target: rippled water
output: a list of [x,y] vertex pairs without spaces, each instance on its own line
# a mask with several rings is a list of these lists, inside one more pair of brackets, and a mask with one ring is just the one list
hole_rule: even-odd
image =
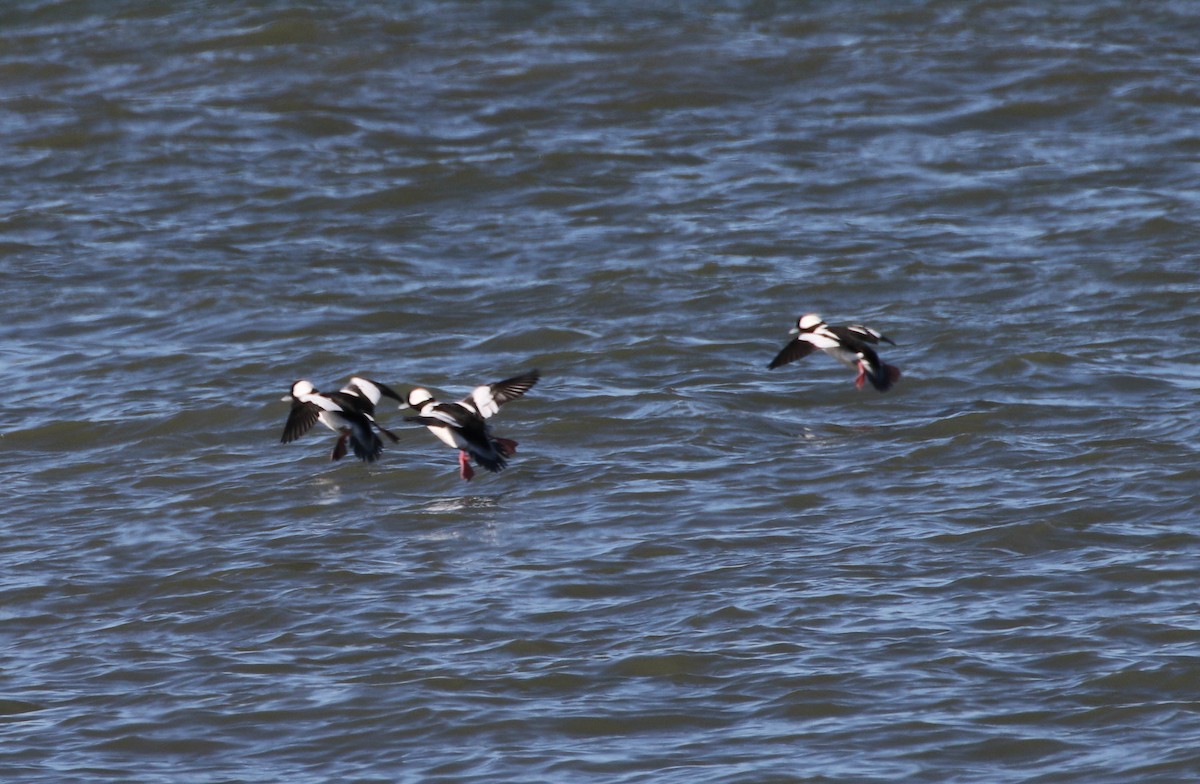
[[[4,275],[0,360],[8,401],[0,413],[3,772],[5,781],[1200,782],[1200,536],[1196,533],[1198,364],[1200,21],[1190,3],[616,3],[166,3],[17,0],[0,9],[0,268]],[[389,409],[380,418],[403,436],[378,464],[330,463],[327,430],[283,446],[284,392],[301,376],[329,389],[362,372],[403,390],[420,383],[452,397],[534,366],[544,381],[496,420],[522,447],[508,472],[460,482],[453,453]],[[887,395],[853,389],[853,374],[822,355],[767,372],[797,315],[874,325],[900,343],[883,354],[906,375]]]

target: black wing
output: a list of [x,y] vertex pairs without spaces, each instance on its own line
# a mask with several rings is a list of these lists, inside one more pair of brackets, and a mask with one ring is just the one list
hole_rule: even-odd
[[485,419],[497,413],[504,404],[522,396],[538,382],[540,374],[536,368],[525,373],[508,379],[477,387],[462,403],[469,406]]
[[335,392],[327,393],[325,396],[332,400],[345,412],[354,412],[368,415],[372,415],[375,410],[375,406],[369,398],[364,395],[352,394],[342,390]]
[[372,410],[376,404],[375,401],[384,397],[388,397],[402,404],[402,406],[407,405],[406,401],[397,393],[386,385],[369,378],[355,376],[347,387],[355,389],[372,404]]
[[528,372],[505,380],[493,383],[489,385],[493,399],[498,406],[506,403],[523,395],[537,383],[540,378],[540,373],[536,368]]
[[422,425],[428,427],[448,427],[452,426],[446,421],[434,417],[418,416],[405,416],[403,421]]
[[290,443],[306,433],[318,421],[321,411],[318,406],[310,402],[303,402],[294,399],[281,439],[281,443]]
[[882,341],[896,346],[894,341],[887,336],[872,328],[859,324],[855,324],[844,327],[837,326],[826,328],[842,340],[849,338],[867,342],[873,344],[877,344]]
[[382,396],[390,398],[404,405],[408,404],[401,396],[388,386],[370,379],[365,379],[376,386],[379,390]]
[[469,408],[461,404],[449,403],[438,403],[430,411],[431,415],[409,416],[404,417],[405,421],[422,424],[428,427],[437,427],[452,428],[468,440],[473,441],[486,442],[487,424],[485,420]]
[[774,369],[780,366],[803,358],[815,350],[815,346],[797,336],[788,343],[776,356],[768,366],[768,369]]

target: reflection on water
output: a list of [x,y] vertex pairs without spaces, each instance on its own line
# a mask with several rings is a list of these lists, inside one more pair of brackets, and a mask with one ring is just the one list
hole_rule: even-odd
[[422,511],[429,513],[436,513],[457,512],[467,510],[497,508],[500,504],[501,495],[479,496],[472,495],[457,497],[445,497],[428,502]]

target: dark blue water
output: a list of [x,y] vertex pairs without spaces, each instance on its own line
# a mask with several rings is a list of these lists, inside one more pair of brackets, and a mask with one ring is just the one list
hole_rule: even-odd
[[[238,3],[221,5],[26,1],[0,9],[0,313],[0,478],[0,697],[3,780],[27,782],[1167,782],[1200,781],[1200,535],[1196,534],[1200,232],[1196,231],[1200,24],[1189,3],[645,3]],[[454,453],[388,406],[378,418],[402,437],[376,464],[328,460],[335,437],[319,426],[293,445],[278,443],[289,407],[278,400],[298,377],[330,390],[361,373],[404,391],[421,384],[448,399],[535,366],[544,379],[492,421],[522,446],[506,472],[460,481]],[[891,392],[855,391],[853,372],[819,354],[768,372],[799,314],[875,326],[898,342],[881,353],[905,375]]]

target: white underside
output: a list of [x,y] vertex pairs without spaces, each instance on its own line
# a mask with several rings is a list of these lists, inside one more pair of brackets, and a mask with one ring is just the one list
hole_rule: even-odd
[[827,348],[823,349],[827,354],[842,363],[850,367],[857,369],[859,363],[862,357],[859,353],[839,347]]
[[857,368],[859,362],[862,358],[861,353],[844,348],[839,340],[833,337],[814,332],[803,335],[802,339],[819,349],[838,361],[852,368]]
[[427,426],[427,429],[441,441],[452,448],[461,449],[466,449],[466,442],[460,437],[456,431],[449,427],[431,426]]
[[341,432],[343,429],[351,427],[351,423],[337,411],[323,410],[318,417],[319,421],[328,428],[336,432]]

